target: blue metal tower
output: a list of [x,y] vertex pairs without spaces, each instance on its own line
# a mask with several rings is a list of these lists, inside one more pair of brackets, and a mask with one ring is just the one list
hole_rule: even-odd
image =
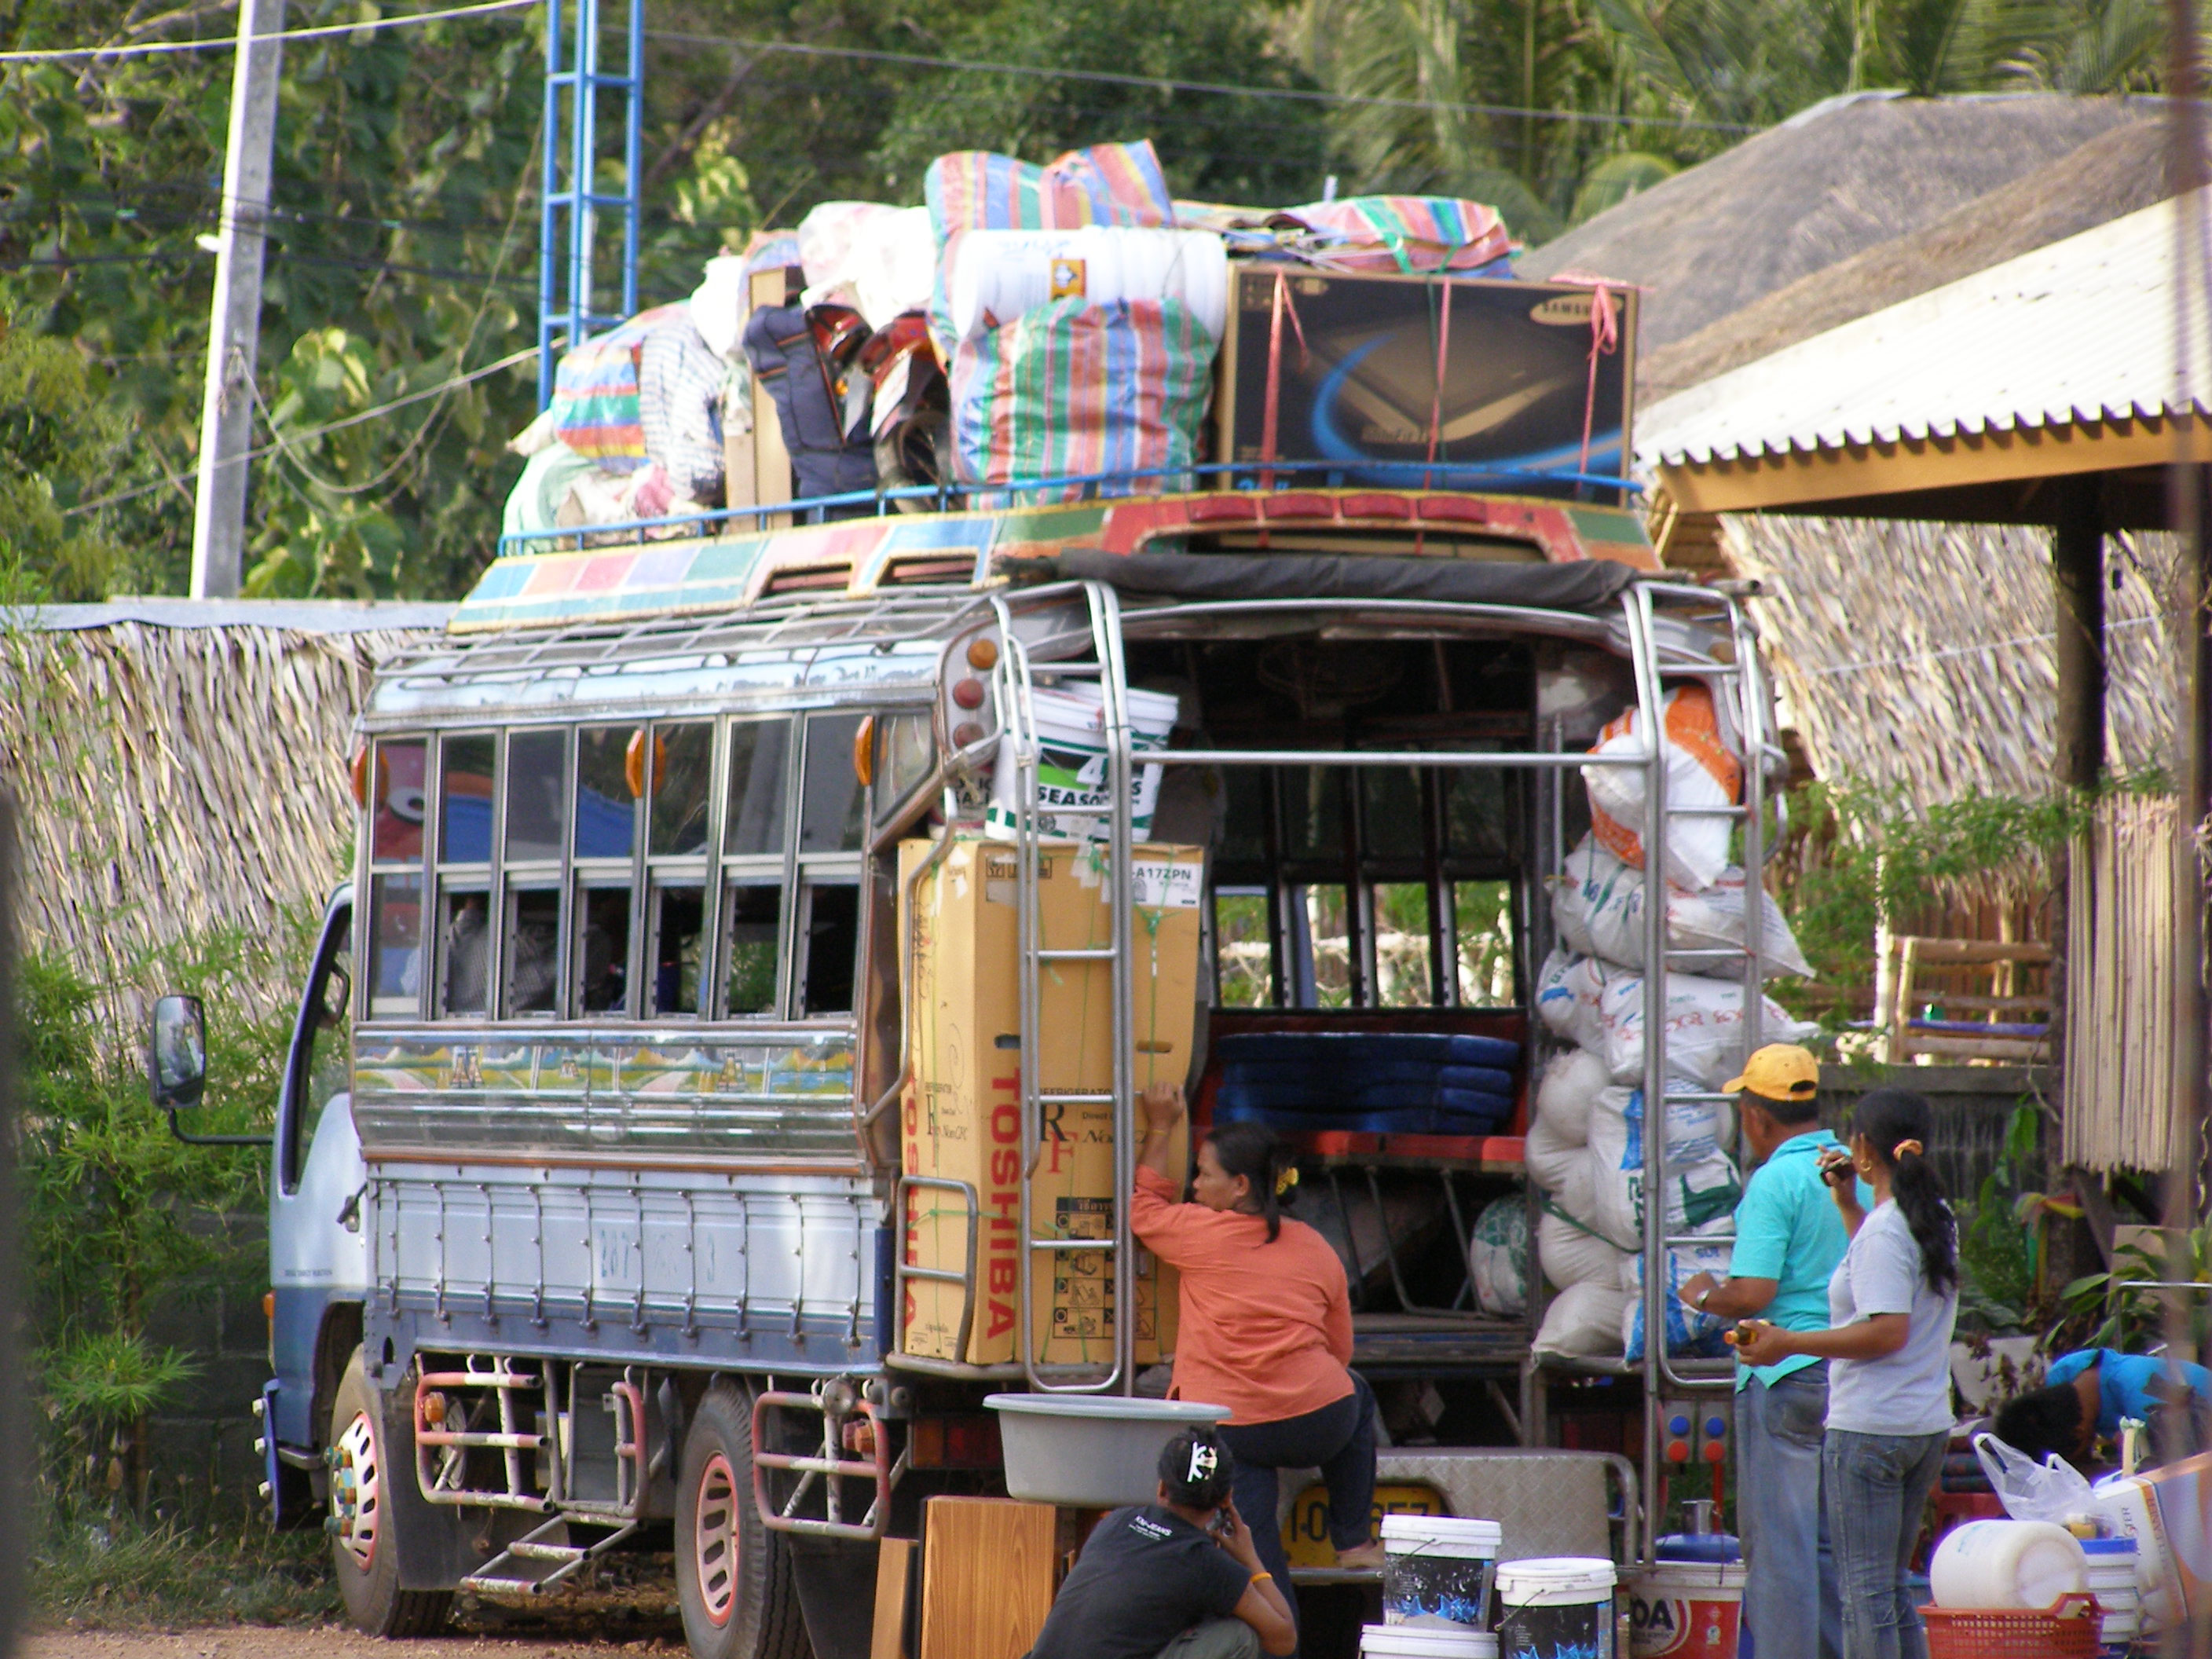
[[[618,74],[602,68],[602,0],[545,0],[547,11],[538,326],[540,408],[550,403],[558,356],[591,335],[620,322],[636,312],[645,0],[626,0],[627,70]],[[599,114],[601,93],[619,96],[623,103],[623,148],[619,186],[604,188],[599,179]],[[621,228],[620,305],[615,311],[599,310],[599,267],[605,221],[618,216]],[[564,45],[564,13],[573,21]]]

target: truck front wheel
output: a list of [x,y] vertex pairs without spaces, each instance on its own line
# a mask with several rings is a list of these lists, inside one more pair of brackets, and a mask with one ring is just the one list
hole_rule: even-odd
[[398,1507],[390,1498],[392,1483],[415,1478],[404,1447],[386,1447],[380,1402],[366,1384],[362,1352],[355,1348],[336,1392],[331,1428],[333,1460],[330,1484],[334,1571],[349,1617],[363,1633],[383,1638],[428,1636],[445,1628],[453,1600],[451,1591],[411,1591],[400,1589],[395,1527]]
[[812,1659],[785,1540],[762,1524],[752,1494],[752,1414],[740,1390],[719,1382],[702,1399],[685,1436],[679,1472],[675,1562],[680,1606],[688,1645],[695,1659]]

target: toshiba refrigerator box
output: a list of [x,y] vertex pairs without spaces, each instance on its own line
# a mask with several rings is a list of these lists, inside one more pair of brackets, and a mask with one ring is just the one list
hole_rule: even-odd
[[2142,1589],[2145,1625],[2162,1630],[2212,1613],[2212,1453],[2203,1453],[2131,1476],[2111,1475],[2097,1482],[2093,1491],[2098,1513],[2112,1530],[2137,1542],[2137,1578]]
[[[1565,473],[1626,478],[1632,397],[1637,294],[1632,287],[1417,276],[1332,274],[1250,264],[1234,266],[1215,409],[1217,457],[1243,465],[1273,459],[1326,464],[1352,483],[1402,489],[1454,489],[1573,497],[1579,485],[1528,475]],[[1620,492],[1600,484],[1587,493],[1617,505]],[[1310,472],[1286,481],[1320,482]]]
[[[1017,1360],[1022,1128],[1016,908],[1017,848],[964,835],[921,880],[901,931],[913,944],[907,1013],[914,1071],[902,1109],[905,1173],[969,1182],[978,1199],[976,1280],[967,1353],[957,1352],[963,1294],[958,1284],[909,1279],[902,1314],[902,1352],[984,1365]],[[1202,850],[1148,843],[1134,849],[1132,916],[1135,1091],[1158,1079],[1184,1083],[1191,1057],[1200,944]],[[1032,1188],[1034,1235],[1039,1237],[1111,1239],[1114,1212],[1114,1147],[1111,1104],[1044,1103]],[[1111,966],[1103,961],[1047,961],[1040,971],[1040,1088],[1048,1091],[1109,1094],[1113,1083]],[[1114,1354],[1115,1276],[1110,1250],[1036,1250],[1032,1265],[1039,1364],[1107,1365]],[[1100,948],[1111,943],[1109,865],[1105,849],[1091,843],[1047,842],[1037,849],[1040,946],[1047,950]],[[965,1195],[935,1187],[909,1188],[901,1243],[910,1266],[962,1270],[968,1257]],[[1133,1304],[1139,1364],[1172,1351],[1176,1305],[1173,1270],[1136,1245]],[[900,895],[904,908],[913,872],[931,856],[933,842],[902,844]],[[1184,1168],[1188,1137],[1178,1132],[1171,1167]]]

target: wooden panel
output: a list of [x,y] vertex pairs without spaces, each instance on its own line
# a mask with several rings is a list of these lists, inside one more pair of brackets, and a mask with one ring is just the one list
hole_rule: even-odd
[[921,1645],[919,1659],[1021,1659],[1029,1652],[1049,1609],[1054,1595],[1056,1513],[1054,1506],[1009,1499],[940,1497],[929,1499],[925,1509]]
[[907,1640],[913,1560],[918,1546],[915,1540],[887,1537],[880,1540],[869,1659],[912,1659]]
[[[775,403],[757,377],[752,382],[754,430],[751,437],[756,479],[750,503],[763,505],[792,500],[793,492],[792,470]],[[787,270],[777,269],[755,272],[751,277],[750,304],[755,308],[787,305],[792,297]],[[789,514],[773,514],[756,521],[760,529],[787,528],[792,521]]]

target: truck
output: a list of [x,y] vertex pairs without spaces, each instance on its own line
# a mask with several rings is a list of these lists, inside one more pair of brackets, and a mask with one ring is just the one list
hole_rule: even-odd
[[[1269,489],[1227,488],[819,520],[802,501],[680,536],[507,547],[438,636],[378,671],[352,752],[356,867],[331,898],[300,1003],[270,1156],[270,1378],[255,1405],[276,1522],[325,1528],[349,1616],[380,1636],[437,1629],[459,1592],[550,1593],[615,1550],[671,1551],[687,1641],[701,1659],[838,1659],[867,1651],[879,1540],[911,1535],[929,1496],[1004,1492],[991,1392],[1158,1392],[1173,1297],[1128,1229],[1136,1103],[1164,996],[1200,1132],[1222,1105],[1223,1055],[1263,1032],[1472,1034],[1519,1045],[1518,1114],[1555,1040],[1534,1010],[1538,965],[1555,943],[1548,895],[1589,820],[1587,768],[1638,779],[1649,868],[1690,822],[1727,821],[1747,878],[1747,945],[1685,953],[1648,905],[1648,962],[1741,977],[1746,1049],[1759,1040],[1760,872],[1774,832],[1781,750],[1744,596],[1657,570],[1632,507],[1540,495],[1302,481],[1274,464]],[[1516,1137],[1390,1121],[1289,1136],[1358,1298],[1355,1364],[1429,1439],[1552,1444],[1562,1389],[1623,1402],[1630,1534],[1648,1552],[1672,1474],[1690,1492],[1684,1413],[1724,1431],[1725,1363],[1532,1357],[1541,1281],[1517,1317],[1478,1307],[1469,1206],[1536,1201]],[[950,1060],[918,1006],[937,939],[919,901],[956,860],[1002,908],[1006,1016]],[[1688,684],[1709,690],[1744,767],[1741,798],[1723,807],[1671,799],[1665,700]],[[1079,1088],[1052,1069],[1060,983],[1091,975],[1105,1068]],[[156,1094],[179,1111],[200,1089],[197,1005],[172,998],[156,1010]],[[1049,702],[1079,693],[1097,717],[1087,806],[1052,769]],[[1644,976],[1644,1098],[1697,1097],[1668,1066],[1665,973]],[[1048,916],[1073,867],[1091,871],[1097,927],[1079,948],[1054,943]],[[956,1128],[929,1092],[951,1066],[989,1073],[988,1112]],[[1191,927],[1186,994],[1146,944],[1164,914]],[[1081,1111],[1093,1184],[1052,1186]],[[1656,1203],[1643,1216],[1647,1265],[1680,1242]],[[1645,1329],[1665,1329],[1664,1273],[1644,1273]],[[963,1166],[929,1137],[974,1132],[992,1146]],[[1665,1181],[1663,1137],[1643,1145],[1648,1188]],[[1591,746],[1624,714],[1633,741]]]

